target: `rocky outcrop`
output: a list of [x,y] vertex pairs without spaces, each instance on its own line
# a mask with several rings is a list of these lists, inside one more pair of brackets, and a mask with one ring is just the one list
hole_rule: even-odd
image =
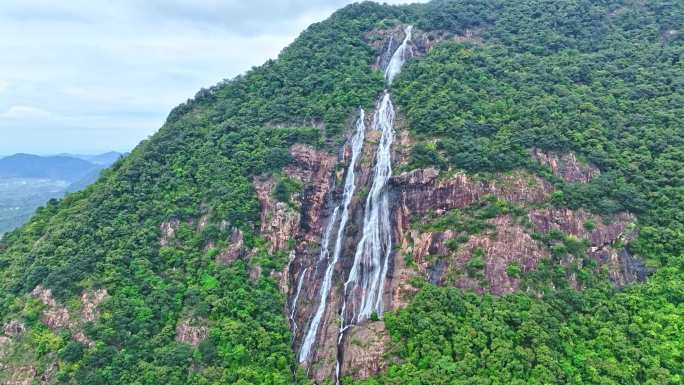
[[294,161],[283,170],[288,177],[297,179],[305,186],[304,191],[292,199],[300,209],[296,208],[285,202],[277,202],[273,197],[275,182],[272,177],[260,177],[255,179],[254,184],[261,207],[261,225],[260,232],[270,243],[270,252],[287,250],[290,241],[296,239],[302,239],[308,241],[316,241],[320,235],[321,221],[321,213],[331,188],[331,178],[336,162],[336,158],[326,153],[316,150],[310,146],[297,144],[290,148],[290,154]]
[[22,366],[20,367],[8,368],[7,379],[2,382],[2,385],[29,385],[33,384],[36,377],[37,371],[34,366]]
[[522,204],[539,204],[544,202],[553,190],[553,186],[545,180],[525,172],[518,171],[507,174],[502,174],[491,180],[477,180],[462,173],[456,173],[448,177],[442,177],[436,169],[429,168],[406,172],[394,177],[390,180],[391,186],[395,189],[398,201],[397,208],[402,219],[399,226],[406,228],[407,218],[434,210],[440,211],[466,207],[480,200],[487,195],[492,195],[508,202]]
[[338,158],[324,152],[319,151],[308,145],[295,144],[290,149],[290,154],[293,159],[293,163],[287,166],[284,171],[287,176],[301,181],[305,187],[299,198],[301,206],[302,221],[299,235],[306,241],[315,241],[321,232],[321,216],[326,204],[326,198],[332,190],[331,178]]
[[228,245],[222,252],[217,255],[216,259],[217,263],[222,264],[229,264],[233,262],[244,255],[244,235],[242,231],[236,228],[232,230]]
[[4,334],[9,337],[13,337],[11,338],[17,337],[21,335],[25,332],[25,328],[24,324],[16,320],[11,320],[11,321],[4,325],[3,330]]
[[0,370],[3,369],[3,365],[1,361],[2,359],[8,355],[12,344],[12,340],[9,337],[0,335]]
[[576,183],[587,183],[600,174],[600,170],[596,167],[592,165],[580,162],[574,153],[570,152],[561,154],[554,152],[545,152],[539,149],[534,149],[531,151],[533,158],[543,165],[550,168],[553,174],[567,182]]
[[160,245],[163,247],[170,245],[174,236],[180,225],[180,221],[174,218],[167,221],[162,222],[160,226]]
[[107,291],[104,289],[99,289],[92,291],[85,291],[81,296],[81,302],[82,306],[81,311],[81,320],[84,322],[94,322],[99,316],[99,305],[104,302],[108,295]]
[[299,227],[300,221],[300,213],[284,202],[277,202],[273,197],[273,189],[275,186],[275,181],[270,178],[256,178],[254,184],[261,207],[261,221],[260,234],[270,243],[269,252],[273,252],[286,249],[289,240],[294,238]]
[[[421,274],[434,284],[446,285],[470,289],[480,292],[487,291],[499,295],[510,293],[519,288],[519,279],[508,275],[507,268],[513,264],[518,265],[524,273],[535,268],[540,260],[549,256],[549,252],[530,235],[523,226],[518,223],[508,214],[488,220],[487,223],[492,226],[492,230],[473,235],[469,235],[449,230],[442,232],[421,232],[417,230],[409,230],[398,253],[411,256]],[[482,254],[484,264],[481,271],[469,272],[467,265],[476,251]],[[465,241],[454,249],[449,245],[460,237],[465,237]]]
[[344,357],[342,364],[342,372],[357,379],[365,379],[377,374],[386,368],[387,362],[385,355],[389,345],[389,335],[385,328],[384,322],[380,321],[371,321],[353,328],[345,340]]
[[[461,34],[455,34],[451,32],[442,30],[424,31],[417,29],[414,27],[409,45],[412,57],[424,57],[438,44],[445,41],[455,41],[461,43],[482,44],[482,29],[467,29]],[[366,33],[365,38],[368,44],[378,52],[377,59],[373,66],[374,69],[385,69],[391,58],[390,53],[393,53],[405,38],[405,25],[397,24],[392,27],[378,28]]]
[[196,347],[197,346],[208,337],[208,333],[209,329],[207,325],[207,320],[191,318],[182,320],[178,324],[176,330],[176,340],[179,342],[189,344]]
[[64,330],[69,330],[75,340],[91,347],[93,343],[84,334],[83,327],[86,322],[92,322],[96,320],[99,314],[98,307],[108,296],[107,291],[104,289],[84,292],[81,297],[81,311],[75,314],[59,303],[55,300],[50,289],[39,285],[31,292],[32,296],[40,301],[45,307],[41,316],[41,321],[52,330],[58,332]]

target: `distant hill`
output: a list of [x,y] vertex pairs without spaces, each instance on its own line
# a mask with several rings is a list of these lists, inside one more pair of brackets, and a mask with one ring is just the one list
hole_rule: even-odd
[[93,155],[73,154],[66,153],[57,155],[60,156],[64,156],[76,158],[84,160],[94,164],[108,166],[114,163],[120,158],[126,154],[114,151],[110,151],[105,153]]
[[28,154],[16,154],[0,159],[0,178],[36,178],[56,180],[61,180],[71,182],[78,180],[85,175],[102,166],[78,158],[63,156],[40,156]]
[[102,170],[109,166],[125,154],[115,152],[108,152],[100,155],[78,155],[62,154],[54,156],[40,156],[28,154],[17,154],[6,157],[0,159],[0,235],[17,227],[26,222],[35,212],[37,208],[45,204],[50,199],[63,197],[67,193],[79,191],[85,188],[97,180]]

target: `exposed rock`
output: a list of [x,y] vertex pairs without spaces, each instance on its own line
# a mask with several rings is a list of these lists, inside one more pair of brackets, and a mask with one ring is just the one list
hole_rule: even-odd
[[12,341],[9,337],[0,335],[0,370],[4,369],[3,368],[1,360],[8,354],[9,354],[10,348],[11,350]]
[[618,250],[612,247],[606,247],[598,249],[592,248],[591,254],[594,259],[603,264],[608,266],[609,277],[613,283],[619,287],[623,287],[634,282],[638,282],[645,281],[648,276],[655,270],[648,267],[641,261],[632,256],[625,248]]
[[[408,44],[412,57],[425,57],[435,46],[441,42],[449,40],[465,43],[481,44],[482,40],[481,35],[483,30],[479,29],[467,29],[460,35],[445,31],[436,30],[432,31],[423,31],[414,27],[411,39]],[[403,41],[405,37],[405,25],[398,24],[390,28],[374,29],[366,34],[365,38],[369,45],[375,49],[377,53],[377,60],[373,67],[376,69],[385,69],[391,59],[391,55]]]
[[305,186],[304,190],[300,197],[302,219],[299,237],[310,242],[316,241],[320,235],[322,225],[321,216],[326,203],[326,199],[332,188],[331,179],[337,160],[334,156],[324,152],[316,150],[312,147],[307,145],[295,144],[290,149],[290,153],[293,158],[294,162],[286,167],[284,171],[287,176],[300,180]]
[[596,247],[608,245],[615,241],[624,235],[627,241],[634,239],[637,234],[635,230],[629,230],[630,225],[634,224],[636,220],[633,215],[626,213],[620,213],[614,216],[609,223],[605,223],[601,217],[590,213],[583,209],[575,210],[564,208],[548,208],[534,210],[529,213],[529,217],[535,228],[539,232],[546,233],[553,229],[561,230],[564,233],[573,235],[578,238],[588,240],[592,246]]
[[42,317],[42,321],[50,328],[54,330],[61,329],[68,329],[75,325],[72,323],[70,315],[67,309],[63,306],[59,305],[53,297],[50,289],[45,288],[41,285],[39,285],[33,290],[32,295],[44,304],[46,308],[43,312]]
[[348,333],[345,341],[344,358],[342,364],[342,372],[357,379],[366,379],[376,374],[385,369],[387,363],[384,356],[389,342],[389,335],[385,328],[384,322],[378,321],[376,322],[367,322],[363,324],[352,327]]
[[398,191],[398,207],[403,217],[407,218],[417,214],[423,214],[431,210],[447,210],[466,207],[478,201],[486,195],[493,195],[508,202],[520,204],[536,204],[543,203],[554,189],[548,182],[538,177],[522,171],[518,171],[506,174],[500,174],[493,180],[482,181],[476,180],[462,173],[457,173],[448,178],[441,179],[437,170],[429,168],[415,170],[403,173],[390,179],[390,185]]
[[[319,333],[315,349],[310,361],[312,363],[309,369],[309,375],[315,382],[319,384],[323,383],[327,380],[335,377],[337,358],[337,350],[338,334],[340,326],[338,312],[341,306],[341,299],[338,293],[329,297],[329,302],[323,317],[323,321],[319,329]],[[317,305],[317,301],[312,304]]]
[[261,266],[257,265],[251,265],[249,271],[249,277],[252,282],[254,282],[258,280],[262,273],[262,269]]
[[571,152],[562,154],[551,152],[545,152],[539,149],[532,149],[532,157],[543,165],[548,167],[552,170],[553,174],[563,179],[567,182],[587,183],[600,174],[600,170],[595,166],[579,162],[575,154]]
[[24,324],[16,320],[12,320],[6,324],[3,328],[4,334],[7,336],[12,337],[16,337],[24,333],[25,332],[25,328]]
[[217,263],[224,264],[229,264],[233,262],[239,258],[244,255],[244,235],[242,231],[236,228],[234,228],[231,234],[228,247],[219,254],[217,255],[216,259]]
[[54,298],[50,289],[39,285],[32,291],[32,295],[46,306],[42,314],[41,319],[44,324],[54,331],[69,330],[75,340],[92,347],[92,342],[85,335],[83,331],[83,323],[95,321],[99,315],[98,306],[107,298],[108,294],[105,289],[84,292],[81,296],[81,313],[76,315],[70,313],[66,307],[58,303]]
[[175,218],[167,221],[162,222],[160,226],[160,246],[169,246],[176,232],[180,225],[180,221]]
[[[494,294],[501,295],[515,291],[519,286],[519,278],[508,276],[507,269],[511,264],[516,263],[526,272],[535,268],[540,260],[549,256],[549,252],[526,232],[525,228],[515,222],[511,216],[507,215],[487,220],[497,231],[471,235],[455,252],[448,249],[447,243],[462,234],[450,231],[421,233],[415,230],[410,231],[409,237],[413,239],[413,246],[403,243],[400,253],[411,253],[420,272],[435,284],[448,285],[482,291],[486,289]],[[472,277],[465,273],[467,264],[476,249],[483,250],[485,266],[481,277]],[[437,259],[437,261],[432,261],[428,258]]]
[[40,377],[40,381],[41,385],[47,385],[52,383],[52,379],[55,373],[58,371],[59,367],[57,360],[53,360]]
[[33,366],[19,366],[21,367],[8,368],[7,379],[1,385],[31,385],[36,377],[36,368]]
[[100,289],[92,291],[86,291],[82,294],[81,299],[82,306],[81,313],[81,317],[82,321],[87,322],[92,322],[96,320],[99,316],[99,312],[98,308],[101,303],[107,298],[108,294],[107,289]]
[[210,213],[204,213],[197,221],[197,231],[200,232],[204,230],[209,224]]
[[[548,251],[530,236],[523,227],[515,223],[510,215],[490,219],[488,223],[496,227],[496,234],[492,236],[486,235],[473,235],[468,240],[457,252],[456,261],[461,264],[458,269],[463,270],[466,262],[473,256],[475,249],[483,250],[485,263],[484,278],[490,292],[497,295],[501,295],[514,292],[519,288],[519,279],[508,275],[507,270],[511,264],[518,264],[523,272],[531,271],[536,267],[540,260],[549,256]],[[462,282],[457,282],[456,286],[468,287],[472,278],[461,278]]]
[[299,228],[300,220],[300,213],[291,208],[287,203],[281,202],[276,202],[272,195],[273,188],[275,187],[275,183],[272,178],[256,178],[254,182],[255,187],[261,206],[261,225],[260,229],[261,233],[270,243],[269,252],[273,252],[287,249],[289,239],[293,239]]
[[469,43],[478,45],[483,43],[482,34],[484,30],[480,28],[476,28],[474,29],[466,29],[462,34],[456,35],[452,38],[457,42],[462,43]]
[[189,344],[193,346],[197,346],[208,337],[208,328],[206,325],[207,320],[189,319],[180,321],[176,329],[176,340],[180,342]]

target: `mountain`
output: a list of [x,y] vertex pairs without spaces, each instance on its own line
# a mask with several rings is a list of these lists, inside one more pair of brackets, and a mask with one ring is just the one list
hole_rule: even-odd
[[390,6],[367,2],[351,5],[307,29],[273,61],[203,91],[171,111],[162,129],[105,172],[92,187],[47,204],[24,226],[0,239],[0,320],[4,326],[0,344],[0,381],[78,384],[325,384],[677,384],[683,381],[684,277],[684,77],[682,70],[684,3],[675,1],[434,0],[425,4]]
[[72,181],[79,179],[86,174],[96,168],[94,164],[77,158],[62,156],[41,156],[26,154],[16,154],[0,159],[0,178],[35,178]]
[[81,159],[97,165],[109,166],[115,162],[121,157],[127,154],[114,151],[110,151],[105,153],[92,155],[74,154],[70,154],[66,153],[58,155],[62,156],[66,156]]
[[102,155],[90,156],[93,162],[66,155],[50,156],[40,156],[25,154],[17,154],[0,159],[0,235],[23,224],[35,213],[36,209],[52,199],[63,197],[66,192],[74,192],[85,188],[96,181],[103,169],[109,166],[123,154],[111,152]]

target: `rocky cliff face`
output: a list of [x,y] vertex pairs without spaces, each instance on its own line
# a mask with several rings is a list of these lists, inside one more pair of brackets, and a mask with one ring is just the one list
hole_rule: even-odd
[[[504,295],[520,289],[522,274],[533,271],[554,252],[540,239],[554,231],[585,243],[587,256],[609,271],[610,278],[618,287],[645,278],[648,272],[623,246],[637,235],[636,217],[628,213],[620,213],[611,218],[603,218],[583,210],[572,210],[553,207],[548,201],[555,188],[549,181],[525,171],[515,171],[482,178],[455,171],[443,172],[427,167],[391,177],[387,187],[391,202],[390,219],[394,249],[389,259],[389,270],[382,293],[386,310],[404,307],[416,289],[409,283],[413,277],[422,277],[438,285],[448,285],[475,291]],[[287,252],[291,256],[287,267],[276,276],[288,300],[284,312],[290,318],[295,352],[300,349],[305,332],[318,304],[320,287],[328,261],[320,257],[321,236],[342,193],[341,180],[350,161],[350,149],[347,143],[336,157],[308,146],[296,145],[289,150],[294,162],[285,169],[285,175],[301,182],[305,188],[289,204],[275,201],[273,194],[275,183],[272,177],[256,178],[254,183],[261,206],[261,234],[269,243],[271,252]],[[366,198],[380,133],[368,130],[356,171],[357,190],[350,204],[350,216],[339,262],[334,267],[334,279],[312,354],[305,363],[310,377],[318,383],[335,378],[338,358],[342,374],[364,379],[385,368],[388,339],[382,320],[362,322],[354,326],[340,339],[340,312],[344,297],[344,284],[352,267],[356,245],[361,239]],[[440,217],[454,210],[466,210],[492,197],[503,204],[516,207],[517,211],[498,214],[483,221],[481,231],[471,232],[456,228],[427,229],[414,225],[430,217]],[[599,168],[580,162],[573,153],[560,154],[533,149],[530,155],[561,179],[570,183],[585,183],[600,174]],[[403,26],[387,30],[376,30],[367,35],[368,42],[380,53],[375,65],[379,68],[386,66],[390,57],[385,52],[393,52],[405,37]],[[477,39],[477,35],[453,36],[415,31],[410,47],[412,57],[424,56],[440,39]],[[393,149],[393,163],[400,164],[406,159],[412,141],[401,121]],[[578,261],[569,253],[559,262],[566,267]],[[570,273],[567,280],[579,291],[583,288]],[[173,233],[168,225],[161,229],[163,234]]]
[[[34,299],[41,303],[40,321],[54,333],[58,334],[66,332],[70,333],[74,339],[84,345],[93,346],[93,342],[85,335],[84,328],[87,323],[96,321],[100,314],[99,307],[109,297],[106,289],[87,290],[82,293],[77,309],[70,309],[56,300],[53,296],[51,290],[39,285],[31,293]],[[3,326],[0,336],[0,384],[11,385],[48,384],[53,382],[54,375],[59,370],[57,358],[48,356],[48,362],[52,363],[44,367],[39,367],[35,365],[33,357],[25,351],[26,347],[20,348],[15,352],[15,347],[22,344],[24,337],[28,333],[24,324],[15,320],[11,320]],[[1,359],[15,355],[10,364]]]
[[[421,276],[438,285],[447,285],[500,295],[514,292],[520,288],[521,277],[509,274],[509,266],[517,266],[523,274],[534,270],[541,260],[551,257],[551,250],[534,236],[555,230],[587,242],[587,255],[608,270],[612,281],[620,286],[645,278],[648,272],[623,246],[637,235],[636,217],[628,213],[621,213],[611,218],[603,218],[583,210],[573,210],[551,207],[546,203],[555,189],[547,180],[523,171],[502,174],[483,180],[461,173],[441,173],[434,169],[419,169],[397,175],[391,179],[393,237],[398,249],[393,255],[384,295],[389,310],[404,306],[415,291],[409,281],[414,277]],[[297,228],[280,225],[277,239],[296,239],[292,261],[282,278],[287,284],[283,286],[289,299],[286,311],[293,321],[296,349],[301,342],[302,330],[312,315],[322,274],[316,247],[331,210],[324,202],[340,193],[334,186],[336,161],[309,148],[305,157],[300,148],[292,151],[301,159],[324,159],[319,168],[310,162],[295,162],[288,174],[300,176],[307,186],[301,200],[311,199],[308,206],[303,203],[300,215],[308,218],[306,227],[301,220]],[[464,209],[492,196],[525,209],[523,216],[502,215],[487,220],[490,230],[477,234],[466,234],[456,231],[420,231],[411,224],[428,214],[443,214],[454,209]],[[371,376],[384,368],[387,339],[381,320],[354,326],[343,344],[342,372],[360,378]],[[331,295],[308,374],[319,383],[334,377],[339,323],[337,310],[341,305],[342,280],[338,281]],[[570,181],[584,182],[597,175],[598,169],[578,163],[573,155],[564,154],[548,165],[558,176]],[[344,277],[350,266],[362,219],[363,199],[356,198],[353,203],[353,214],[348,229],[349,239],[344,246],[344,257],[336,268],[340,277]],[[471,275],[467,273],[469,262],[476,253],[481,253],[484,264],[481,274]],[[364,150],[359,179],[360,183],[367,180],[373,152]],[[296,309],[291,307],[301,278],[307,283],[301,287]],[[278,210],[278,205],[271,205],[264,199],[264,210]],[[460,238],[459,245],[455,251],[450,244]],[[407,266],[408,255],[414,264]],[[346,161],[342,150],[341,164]]]

